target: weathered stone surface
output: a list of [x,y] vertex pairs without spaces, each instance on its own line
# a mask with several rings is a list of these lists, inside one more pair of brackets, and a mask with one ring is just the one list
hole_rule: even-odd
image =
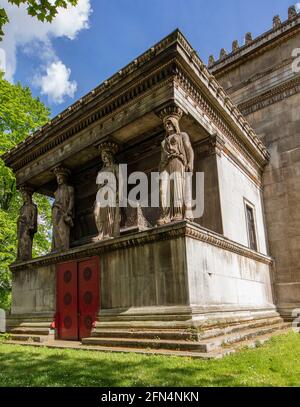
[[[176,327],[194,328],[208,324],[233,324],[244,319],[272,318],[277,316],[273,301],[270,278],[271,260],[267,254],[261,193],[263,170],[269,159],[268,151],[246,120],[179,31],[175,31],[127,67],[55,119],[40,132],[5,156],[5,162],[15,170],[18,184],[29,180],[38,191],[50,195],[58,193],[52,169],[59,164],[71,169],[70,184],[74,185],[74,214],[64,210],[74,225],[64,251],[58,251],[40,258],[13,265],[13,297],[12,316],[54,313],[56,297],[55,272],[56,265],[71,260],[75,262],[93,256],[100,256],[100,308],[98,326],[118,325],[121,321],[129,326]],[[121,229],[119,234],[111,233],[111,226],[118,223],[117,218],[95,223],[94,208],[96,192],[95,180],[99,171],[97,146],[110,136],[122,147],[116,155],[116,162],[128,164],[128,176],[135,171],[144,171],[150,179],[151,173],[159,170],[164,128],[158,114],[162,112],[183,112],[179,128],[176,133],[186,140],[186,150],[179,150],[187,171],[204,170],[204,213],[192,223],[181,219],[190,218],[182,208],[178,217],[172,215],[172,223],[138,232]],[[250,250],[248,238],[249,228],[245,215],[245,202],[249,202],[255,209],[256,228],[258,251]],[[143,212],[147,225],[155,225],[159,217],[158,208],[146,208]],[[104,223],[110,231],[102,234]],[[165,168],[172,162],[161,161]],[[97,233],[102,237],[97,241],[93,240]],[[231,56],[223,54],[224,63]],[[274,175],[269,173],[269,180],[273,181]],[[194,181],[193,194],[195,198],[196,186]]]
[[[259,136],[267,146],[270,153],[270,162],[264,172],[264,187],[263,194],[270,253],[275,260],[274,277],[277,304],[284,317],[291,317],[292,310],[300,307],[300,271],[299,254],[300,242],[299,238],[300,222],[300,185],[299,181],[300,169],[300,89],[299,85],[300,77],[299,72],[293,69],[292,51],[299,47],[300,36],[299,32],[300,22],[300,16],[292,6],[289,10],[289,21],[281,23],[279,18],[274,19],[274,28],[277,34],[269,32],[253,42],[251,48],[245,49],[230,62],[230,66],[225,63],[216,65],[211,68],[212,72],[226,89],[245,115]],[[259,46],[261,51],[256,52]]]
[[[119,166],[115,162],[114,156],[118,148],[117,144],[113,142],[102,142],[99,146],[103,166],[99,172],[96,180],[98,191],[96,196],[94,212],[95,220],[98,231],[98,236],[94,239],[98,240],[102,240],[106,238],[111,238],[119,236],[120,232],[120,215],[119,192],[119,186],[120,182],[119,175]],[[114,185],[109,186],[108,174],[114,178]],[[106,203],[109,199],[109,204]]]
[[21,261],[30,260],[32,257],[32,247],[34,234],[37,232],[37,221],[38,213],[37,206],[32,202],[32,198],[33,190],[27,186],[21,186],[20,191],[22,196],[23,202],[17,222],[18,249],[17,256],[17,260]]
[[32,268],[25,270],[21,269],[12,273],[12,301],[11,314],[32,314],[44,312],[53,312],[53,316],[56,308],[56,274],[55,265],[51,265],[49,266],[36,268]]
[[159,113],[164,123],[166,133],[164,139],[161,144],[161,158],[159,166],[160,176],[160,204],[161,214],[157,224],[163,225],[172,221],[179,221],[186,219],[193,221],[192,204],[192,186],[186,174],[188,173],[192,176],[194,168],[194,152],[191,143],[190,138],[188,134],[180,131],[179,122],[183,112],[175,106],[175,107],[170,106]]
[[193,306],[193,315],[211,312],[221,312],[225,309],[233,311],[244,309],[250,312],[258,309],[267,311],[273,309],[269,271],[271,260],[244,247],[195,225],[182,222],[110,240],[106,240],[59,254],[46,256],[26,263],[13,265],[13,299],[12,314],[47,312],[55,312],[55,264],[69,259],[80,258],[98,254],[100,258],[100,268],[101,312],[114,310],[118,313],[123,313],[127,309],[138,309],[145,314],[149,308],[152,314],[164,309],[168,314],[168,308],[178,306],[172,312],[180,316],[184,309],[189,314]]
[[61,251],[68,250],[70,246],[70,230],[73,226],[74,210],[74,188],[66,183],[71,172],[61,166],[57,166],[54,170],[58,186],[54,194],[55,199],[52,208],[52,223],[53,227],[52,238],[52,251]]

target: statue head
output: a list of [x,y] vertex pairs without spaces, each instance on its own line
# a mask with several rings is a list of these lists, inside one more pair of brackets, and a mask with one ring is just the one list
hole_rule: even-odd
[[66,175],[62,174],[59,174],[56,176],[57,180],[57,184],[60,185],[65,184],[67,180],[67,179]]
[[180,133],[179,121],[182,118],[183,112],[181,108],[175,105],[170,105],[163,108],[160,112],[159,110],[158,115],[163,122],[166,132],[167,135],[175,134],[176,133]]
[[66,183],[67,183],[68,178],[70,174],[70,171],[67,169],[60,166],[54,169],[54,173],[56,177],[57,183],[58,185],[62,185]]
[[22,186],[19,188],[20,194],[21,192],[22,199],[24,204],[28,204],[32,202],[32,199],[33,189],[27,186]]
[[176,133],[180,133],[179,121],[177,117],[172,116],[168,116],[164,121],[164,123],[167,135],[175,134]]
[[115,154],[119,151],[119,147],[118,143],[113,140],[115,139],[110,138],[98,144],[98,148],[100,152],[100,156],[103,163],[105,167],[108,166],[113,165],[115,162]]
[[101,151],[101,158],[103,162],[104,166],[109,166],[113,164],[114,164],[114,157],[112,151],[104,149],[104,150]]

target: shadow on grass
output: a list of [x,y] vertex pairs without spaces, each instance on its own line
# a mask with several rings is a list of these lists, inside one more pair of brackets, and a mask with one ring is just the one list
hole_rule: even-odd
[[93,354],[86,352],[79,355],[76,351],[45,349],[33,349],[28,347],[22,349],[11,346],[11,352],[0,353],[0,386],[97,386],[101,387],[116,386],[183,386],[187,385],[206,386],[235,386],[235,378],[225,374],[212,378],[200,377],[208,374],[208,362],[185,359],[185,367],[180,367],[181,359],[171,357],[149,356],[103,353]]
[[292,334],[276,339],[268,345],[252,351],[245,351],[221,360],[207,361],[165,356],[147,356],[135,354],[109,353],[77,350],[24,347],[18,345],[0,344],[0,386],[85,386],[102,387],[137,386],[213,386],[217,387],[244,386],[265,386],[300,385],[300,364],[295,365],[300,349],[299,337]]

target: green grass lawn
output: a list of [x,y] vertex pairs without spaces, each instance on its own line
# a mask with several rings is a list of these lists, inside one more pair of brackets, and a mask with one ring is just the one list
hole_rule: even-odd
[[266,344],[256,349],[248,349],[220,360],[209,361],[186,358],[158,356],[147,356],[135,354],[124,354],[77,350],[41,348],[0,343],[0,387],[15,386],[300,386],[300,335],[292,332],[272,339]]

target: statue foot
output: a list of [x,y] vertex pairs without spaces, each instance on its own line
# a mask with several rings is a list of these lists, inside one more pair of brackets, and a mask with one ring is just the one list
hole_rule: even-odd
[[94,243],[95,242],[97,242],[103,240],[103,236],[101,235],[99,235],[93,238]]
[[160,218],[157,222],[157,226],[161,226],[165,225],[169,223],[169,220],[166,218]]
[[183,220],[182,217],[183,216],[177,215],[173,217],[172,217],[171,221],[174,222],[182,221]]

